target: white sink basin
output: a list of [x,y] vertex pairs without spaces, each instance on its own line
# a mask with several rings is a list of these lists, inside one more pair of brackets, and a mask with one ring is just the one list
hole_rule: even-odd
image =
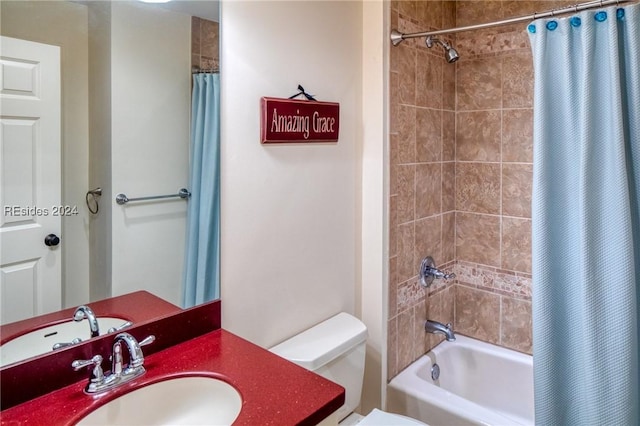
[[182,377],[152,384],[135,390],[119,397],[95,410],[78,422],[78,426],[85,425],[230,425],[237,417],[241,411],[242,401],[241,396],[234,387],[223,381],[207,377]]
[[[67,343],[79,337],[83,341],[91,339],[89,323],[85,320],[78,322],[71,320],[66,322],[38,329],[26,334],[20,336],[7,342],[0,347],[0,367],[38,355],[52,351],[53,345],[57,343]],[[106,334],[109,328],[122,326],[127,320],[121,318],[113,317],[99,317],[97,318],[101,335]]]

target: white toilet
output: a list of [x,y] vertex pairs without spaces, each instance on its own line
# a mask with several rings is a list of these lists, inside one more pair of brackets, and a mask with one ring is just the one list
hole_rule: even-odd
[[334,414],[341,425],[376,426],[422,426],[426,424],[405,416],[388,413],[375,409],[365,417],[352,413],[360,403],[364,374],[365,355],[367,332],[366,326],[358,319],[346,313],[341,313],[273,347],[269,350],[276,354],[343,386],[345,390],[345,404]]

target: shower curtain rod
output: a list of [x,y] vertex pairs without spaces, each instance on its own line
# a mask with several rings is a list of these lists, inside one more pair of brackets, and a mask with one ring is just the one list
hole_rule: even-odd
[[393,45],[396,46],[401,43],[404,39],[433,36],[437,35],[453,33],[505,25],[560,15],[571,13],[576,13],[580,11],[594,8],[607,6],[636,1],[637,0],[598,0],[543,12],[537,12],[531,15],[524,16],[486,23],[440,30],[406,34],[400,32],[396,29],[392,30],[390,37]]
[[192,70],[192,74],[207,73],[219,73],[219,69],[217,68],[205,69],[193,68]]

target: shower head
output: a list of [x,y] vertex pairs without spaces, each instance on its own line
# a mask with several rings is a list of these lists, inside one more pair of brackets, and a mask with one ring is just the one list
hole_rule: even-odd
[[425,41],[428,48],[432,47],[434,43],[440,44],[445,50],[445,57],[448,63],[454,63],[459,59],[459,55],[457,51],[447,43],[433,36],[428,36]]

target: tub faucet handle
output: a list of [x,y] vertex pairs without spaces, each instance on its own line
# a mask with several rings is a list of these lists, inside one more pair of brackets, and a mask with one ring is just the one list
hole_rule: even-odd
[[436,278],[445,280],[452,279],[456,277],[455,273],[448,273],[436,268],[434,260],[431,256],[428,256],[422,260],[419,272],[420,282],[423,287],[429,287]]

